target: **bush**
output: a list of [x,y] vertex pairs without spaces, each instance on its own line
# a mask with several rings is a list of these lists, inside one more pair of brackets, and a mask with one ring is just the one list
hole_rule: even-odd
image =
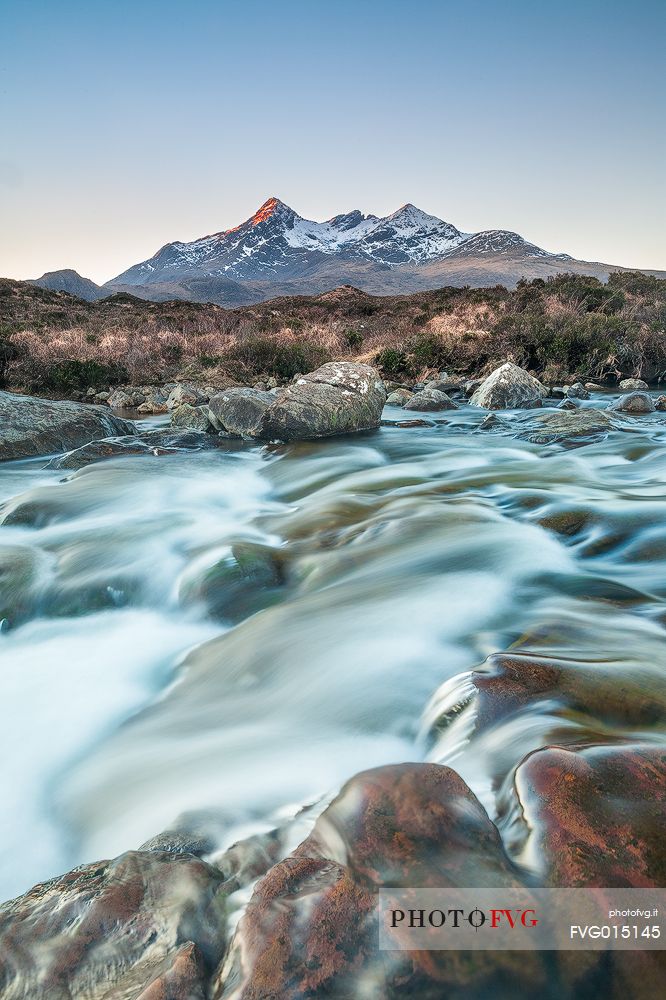
[[112,385],[127,383],[129,379],[127,369],[121,364],[105,364],[95,361],[60,360],[49,363],[32,358],[27,362],[14,368],[15,374],[21,374],[28,387],[33,390],[45,390],[63,394],[70,394],[75,391],[85,391],[89,386],[99,390],[107,388]]
[[383,374],[387,376],[396,376],[409,373],[409,366],[407,357],[404,351],[393,348],[386,348],[377,353],[375,359],[375,363]]
[[361,331],[353,329],[345,330],[344,339],[347,346],[348,347],[353,350],[360,348],[363,343],[363,335]]
[[267,337],[251,337],[233,345],[223,355],[223,360],[231,374],[240,380],[266,375],[285,381],[291,380],[296,374],[310,372],[331,359],[328,352],[319,345],[307,340],[294,341]]

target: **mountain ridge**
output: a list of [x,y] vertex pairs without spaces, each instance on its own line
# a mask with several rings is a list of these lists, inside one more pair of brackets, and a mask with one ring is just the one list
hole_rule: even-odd
[[[188,241],[174,241],[162,245],[153,256],[132,266],[100,287],[70,270],[50,272],[34,282],[93,300],[119,291],[157,302],[175,298],[191,301],[209,302],[232,307],[260,302],[281,295],[316,295],[347,283],[375,295],[407,294],[447,286],[487,287],[500,283],[512,289],[520,279],[544,278],[566,271],[607,280],[610,272],[634,270],[600,262],[581,261],[565,253],[553,253],[538,246],[512,230],[489,229],[470,234],[408,202],[383,218],[354,209],[321,222],[306,219],[274,195],[241,224]],[[644,271],[658,276],[664,272]]]

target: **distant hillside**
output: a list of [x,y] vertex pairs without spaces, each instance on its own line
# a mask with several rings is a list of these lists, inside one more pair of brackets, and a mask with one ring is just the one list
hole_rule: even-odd
[[38,279],[34,279],[30,283],[42,288],[54,291],[62,291],[88,301],[94,301],[109,294],[109,292],[91,280],[82,276],[73,269],[63,269],[57,271],[47,272]]

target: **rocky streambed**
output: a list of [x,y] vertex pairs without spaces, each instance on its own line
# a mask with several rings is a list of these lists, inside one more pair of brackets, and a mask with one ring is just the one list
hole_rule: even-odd
[[[655,997],[664,971],[652,954],[379,952],[375,901],[382,886],[664,886],[666,546],[666,415],[656,408],[658,393],[628,386],[625,394],[569,387],[552,396],[517,376],[507,384],[506,373],[484,387],[440,384],[406,389],[371,419],[383,426],[352,435],[276,444],[274,408],[268,440],[169,425],[169,416],[108,428],[113,412],[99,409],[95,431],[0,464],[0,682],[4,828],[0,869],[0,910],[0,995],[4,998],[101,998],[492,997]],[[339,412],[328,382],[316,382],[318,420]],[[647,396],[638,410],[618,400],[632,391]],[[214,407],[210,398],[180,405]]]

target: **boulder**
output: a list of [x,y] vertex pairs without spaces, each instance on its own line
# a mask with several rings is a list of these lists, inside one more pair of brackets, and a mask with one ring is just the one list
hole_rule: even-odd
[[565,393],[567,398],[580,399],[589,399],[590,394],[580,381],[575,383],[565,387]]
[[402,388],[397,388],[388,395],[386,401],[386,405],[389,405],[402,407],[411,399],[414,394],[409,390]]
[[16,459],[31,456],[45,455],[72,449],[92,440],[120,434],[130,434],[135,430],[132,424],[110,413],[108,408],[65,401],[55,401],[0,392],[0,460]]
[[369,430],[379,427],[386,396],[384,385],[376,369],[368,365],[345,362],[331,362],[311,373],[302,376],[281,392],[264,412],[251,436],[264,440],[296,441]]
[[197,406],[208,402],[208,395],[199,387],[191,383],[178,383],[173,387],[166,400],[166,406],[169,411],[172,411],[184,404],[192,406]]
[[624,395],[614,402],[608,405],[607,409],[633,414],[645,414],[653,412],[656,407],[651,397],[645,392],[639,391],[635,391]]
[[[154,852],[129,852],[114,860],[83,866],[63,876],[34,887],[24,895],[0,907],[0,993],[4,1000],[123,1000],[127,997],[149,1000],[160,997],[185,998],[204,997],[203,965],[220,961],[225,943],[223,874],[192,855]],[[172,984],[172,992],[159,992],[160,981]]]
[[578,409],[578,405],[573,398],[565,398],[558,404],[557,409],[562,410],[568,410],[570,411]]
[[225,442],[216,436],[197,430],[187,431],[155,430],[137,434],[103,439],[89,443],[49,462],[46,467],[50,469],[75,470],[96,462],[111,458],[135,455],[144,455],[159,456],[184,452],[226,447]]
[[239,437],[250,436],[264,413],[275,400],[273,392],[251,388],[231,388],[211,396],[208,407],[210,420],[214,428],[220,432]]
[[662,411],[666,410],[666,395],[661,395],[654,401],[655,405],[655,410]]
[[650,744],[546,747],[527,756],[517,769],[514,788],[529,838],[531,856],[541,859],[543,884],[552,886],[659,887],[666,883],[666,852],[663,835],[666,818],[666,750]]
[[461,379],[457,379],[441,376],[437,379],[429,381],[425,384],[425,390],[434,390],[447,393],[454,392],[462,392],[464,383]]
[[134,397],[124,389],[116,388],[111,391],[108,396],[106,402],[109,407],[116,409],[129,409],[134,407]]
[[413,395],[404,406],[405,410],[422,412],[450,410],[458,409],[457,404],[444,392],[434,389],[427,388]]
[[210,418],[209,408],[206,404],[194,406],[188,403],[183,403],[171,410],[171,426],[190,429],[196,431],[207,432],[211,432],[215,429]]
[[[318,819],[310,836],[286,859],[273,867],[257,886],[238,927],[229,955],[214,974],[211,995],[213,1000],[275,998],[283,1000],[320,996],[343,997],[421,996],[431,998],[449,995],[448,988],[460,987],[471,974],[479,986],[494,987],[499,971],[518,967],[513,956],[480,957],[472,969],[446,953],[400,953],[400,958],[377,949],[376,900],[380,887],[514,887],[520,884],[517,872],[505,853],[497,830],[465,782],[450,768],[434,764],[407,763],[366,771],[353,778]],[[542,959],[530,960],[521,955],[520,964],[544,988],[537,974]]]
[[619,388],[625,392],[645,390],[648,390],[649,386],[645,381],[635,378],[628,378],[620,381],[619,384]]
[[594,382],[586,382],[584,385],[585,389],[591,392],[600,392],[604,391],[604,386]]
[[505,363],[486,378],[473,394],[471,398],[471,404],[488,409],[505,409],[528,408],[547,396],[547,390],[539,381],[523,369],[511,363]]

